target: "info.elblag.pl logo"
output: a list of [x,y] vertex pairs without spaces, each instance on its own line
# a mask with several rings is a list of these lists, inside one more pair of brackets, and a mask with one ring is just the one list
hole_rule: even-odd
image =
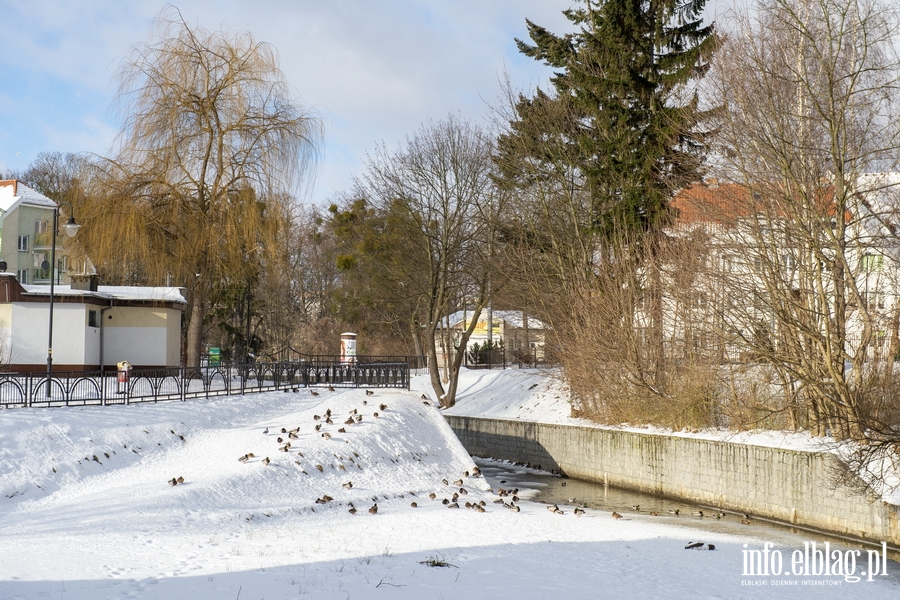
[[806,578],[842,577],[844,582],[874,581],[874,577],[887,575],[887,545],[883,541],[880,550],[841,549],[832,549],[829,541],[820,545],[815,542],[804,542],[803,549],[793,550],[788,558],[770,542],[766,542],[762,549],[749,549],[748,544],[743,544],[743,577],[789,577],[800,578],[791,580],[743,580],[742,585],[771,585],[777,582],[781,585],[840,585],[841,580],[811,580]]

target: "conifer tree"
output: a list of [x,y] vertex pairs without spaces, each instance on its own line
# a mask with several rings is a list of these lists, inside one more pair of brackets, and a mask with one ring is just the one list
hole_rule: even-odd
[[528,29],[533,45],[517,40],[519,51],[557,70],[552,78],[553,95],[538,88],[533,98],[519,96],[508,134],[500,136],[498,161],[507,184],[521,186],[559,171],[561,163],[575,169],[574,183],[589,197],[588,226],[604,232],[615,224],[640,229],[657,227],[667,215],[667,201],[672,191],[698,177],[705,138],[697,127],[702,115],[693,85],[705,73],[716,42],[712,25],[704,25],[700,16],[706,0],[583,0],[583,5],[563,12],[578,29],[573,34],[557,35],[528,20]]

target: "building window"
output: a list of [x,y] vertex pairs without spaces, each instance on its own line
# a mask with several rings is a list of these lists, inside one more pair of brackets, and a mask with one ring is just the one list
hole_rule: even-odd
[[867,254],[862,255],[861,265],[863,272],[871,272],[882,271],[884,259],[883,255]]
[[96,310],[88,310],[88,327],[98,327],[98,316]]
[[47,261],[47,252],[35,252],[33,256],[34,258],[33,264],[35,271],[34,277],[36,280],[43,279],[50,279],[49,268],[49,264]]
[[35,220],[35,229],[34,234],[41,234],[46,232],[48,228],[48,220]]
[[18,235],[18,251],[23,252],[27,252],[29,248],[29,235]]
[[20,284],[28,284],[28,269],[21,269],[17,271],[17,278]]

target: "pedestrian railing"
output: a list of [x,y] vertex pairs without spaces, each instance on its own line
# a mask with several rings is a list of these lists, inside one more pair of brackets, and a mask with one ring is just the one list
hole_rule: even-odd
[[316,386],[404,388],[409,390],[411,371],[409,361],[379,361],[344,363],[319,360],[302,360],[289,362],[235,364],[231,363],[194,368],[134,369],[124,379],[118,373],[84,372],[53,372],[48,387],[47,373],[0,373],[0,408],[100,405],[110,405],[210,397]]

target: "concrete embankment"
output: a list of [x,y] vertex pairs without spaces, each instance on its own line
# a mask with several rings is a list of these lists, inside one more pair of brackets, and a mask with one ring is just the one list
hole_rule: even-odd
[[837,487],[832,483],[836,459],[830,454],[720,441],[598,428],[498,419],[446,415],[446,419],[470,454],[532,464],[548,470],[559,470],[571,477],[773,519],[900,547],[900,507]]

